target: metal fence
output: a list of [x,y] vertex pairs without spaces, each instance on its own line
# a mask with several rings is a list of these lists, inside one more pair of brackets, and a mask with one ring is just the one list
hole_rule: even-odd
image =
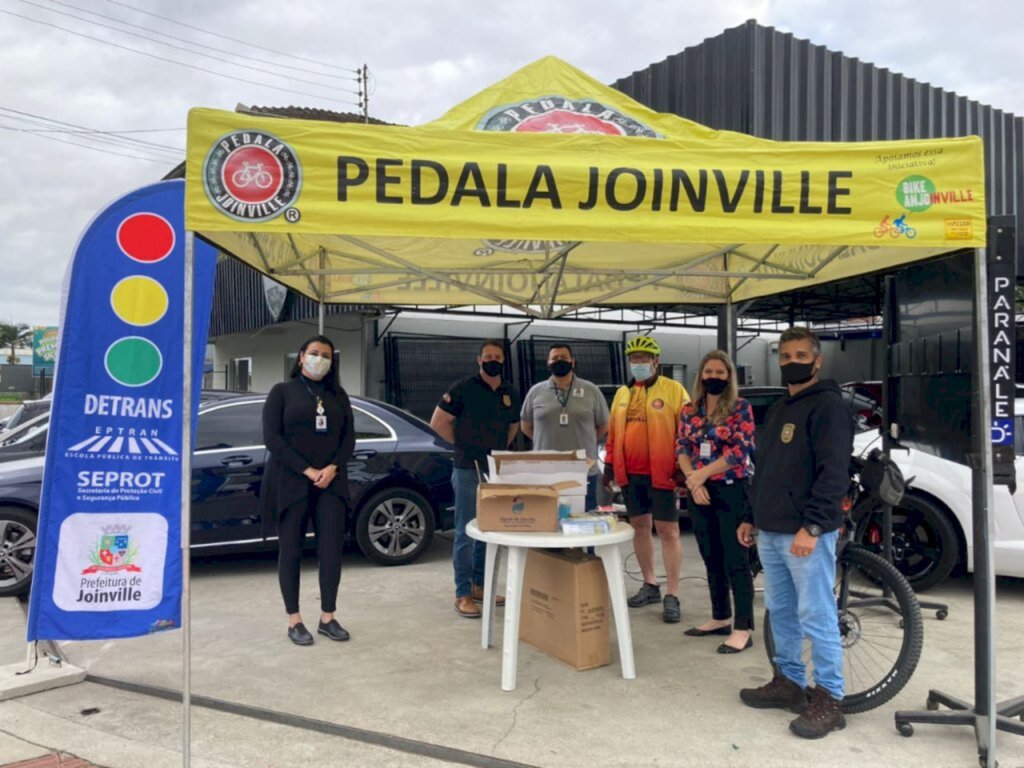
[[[452,383],[477,371],[476,359],[483,338],[448,337],[389,334],[384,338],[386,401],[429,421],[439,399]],[[511,375],[510,354],[506,341],[506,377]]]
[[4,364],[0,366],[0,393],[13,394],[29,399],[37,399],[51,393],[53,379],[52,374],[44,369],[34,372],[34,365]]
[[621,342],[598,340],[583,340],[536,336],[529,339],[517,341],[517,349],[520,387],[523,394],[536,383],[547,379],[550,375],[547,366],[548,351],[553,342],[566,342],[570,344],[576,365],[575,372],[579,377],[597,384],[619,384],[625,380],[623,346]]
[[[390,403],[428,420],[441,396],[452,383],[477,371],[476,359],[483,338],[424,336],[410,334],[387,334],[383,339],[385,364],[385,399]],[[554,341],[568,341],[572,346],[578,375],[597,384],[620,383],[625,380],[624,360],[621,342],[543,337],[534,337],[516,342],[515,347],[517,365],[513,366],[511,342],[505,341],[506,364],[505,376],[523,394],[534,384],[548,377],[547,360],[549,346]]]

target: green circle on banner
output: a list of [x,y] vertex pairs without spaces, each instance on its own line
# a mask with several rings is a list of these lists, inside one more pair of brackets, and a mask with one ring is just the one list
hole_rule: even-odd
[[162,356],[158,348],[150,340],[140,337],[124,337],[112,343],[106,352],[104,362],[107,373],[115,381],[125,386],[134,387],[143,386],[153,381],[159,374],[162,368]]
[[925,211],[932,205],[932,197],[936,190],[934,183],[927,177],[919,175],[913,175],[905,178],[897,185],[896,197],[901,207],[908,211]]

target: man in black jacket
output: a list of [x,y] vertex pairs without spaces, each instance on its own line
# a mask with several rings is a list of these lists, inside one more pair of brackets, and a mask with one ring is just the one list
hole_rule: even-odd
[[[753,524],[744,521],[736,532],[742,545],[750,547],[754,525],[759,529],[758,551],[765,575],[765,603],[770,614],[775,650],[773,680],[762,688],[740,690],[741,701],[754,708],[782,708],[801,712],[790,724],[790,731],[803,738],[820,738],[846,725],[840,705],[844,696],[843,656],[834,591],[836,549],[843,518],[842,505],[848,486],[853,433],[851,416],[834,381],[818,381],[822,358],[819,338],[807,328],[791,327],[780,336],[779,355],[783,383],[788,387],[788,396],[773,404],[758,435],[756,468],[751,493]],[[804,637],[810,638],[815,686],[806,688],[806,667],[802,658]]]

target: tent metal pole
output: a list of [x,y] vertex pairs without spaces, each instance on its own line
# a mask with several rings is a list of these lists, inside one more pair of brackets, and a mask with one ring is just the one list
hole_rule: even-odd
[[735,304],[728,298],[725,303],[718,308],[718,328],[717,340],[718,348],[726,352],[735,365],[736,343],[736,317]]
[[988,768],[995,766],[997,708],[995,698],[995,663],[993,621],[995,609],[995,580],[991,533],[991,514],[993,507],[994,472],[991,439],[991,387],[987,252],[984,248],[975,249],[975,329],[976,374],[973,378],[975,388],[974,397],[973,450],[977,459],[972,470],[972,486],[974,550],[974,616],[976,736],[980,754]]
[[326,254],[325,249],[320,248],[319,255],[319,262],[320,274],[318,282],[318,296],[319,300],[318,309],[318,334],[322,336],[324,332],[325,297],[326,289],[326,276],[325,272],[326,264]]
[[183,343],[182,437],[181,450],[181,543],[182,591],[181,598],[182,644],[182,691],[183,717],[182,762],[183,768],[190,767],[191,645],[190,606],[190,521],[192,425],[193,337],[193,327],[194,233],[188,230],[185,234],[184,253]]

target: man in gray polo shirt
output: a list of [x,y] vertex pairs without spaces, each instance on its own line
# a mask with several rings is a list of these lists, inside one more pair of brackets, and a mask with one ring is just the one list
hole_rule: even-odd
[[597,464],[597,441],[608,432],[609,412],[606,400],[595,384],[575,376],[575,363],[571,347],[564,342],[550,345],[547,362],[551,377],[534,385],[524,399],[521,414],[521,431],[532,440],[534,449],[563,451],[584,449],[588,458],[596,462],[591,466],[586,495],[586,506],[588,510],[596,508]]

